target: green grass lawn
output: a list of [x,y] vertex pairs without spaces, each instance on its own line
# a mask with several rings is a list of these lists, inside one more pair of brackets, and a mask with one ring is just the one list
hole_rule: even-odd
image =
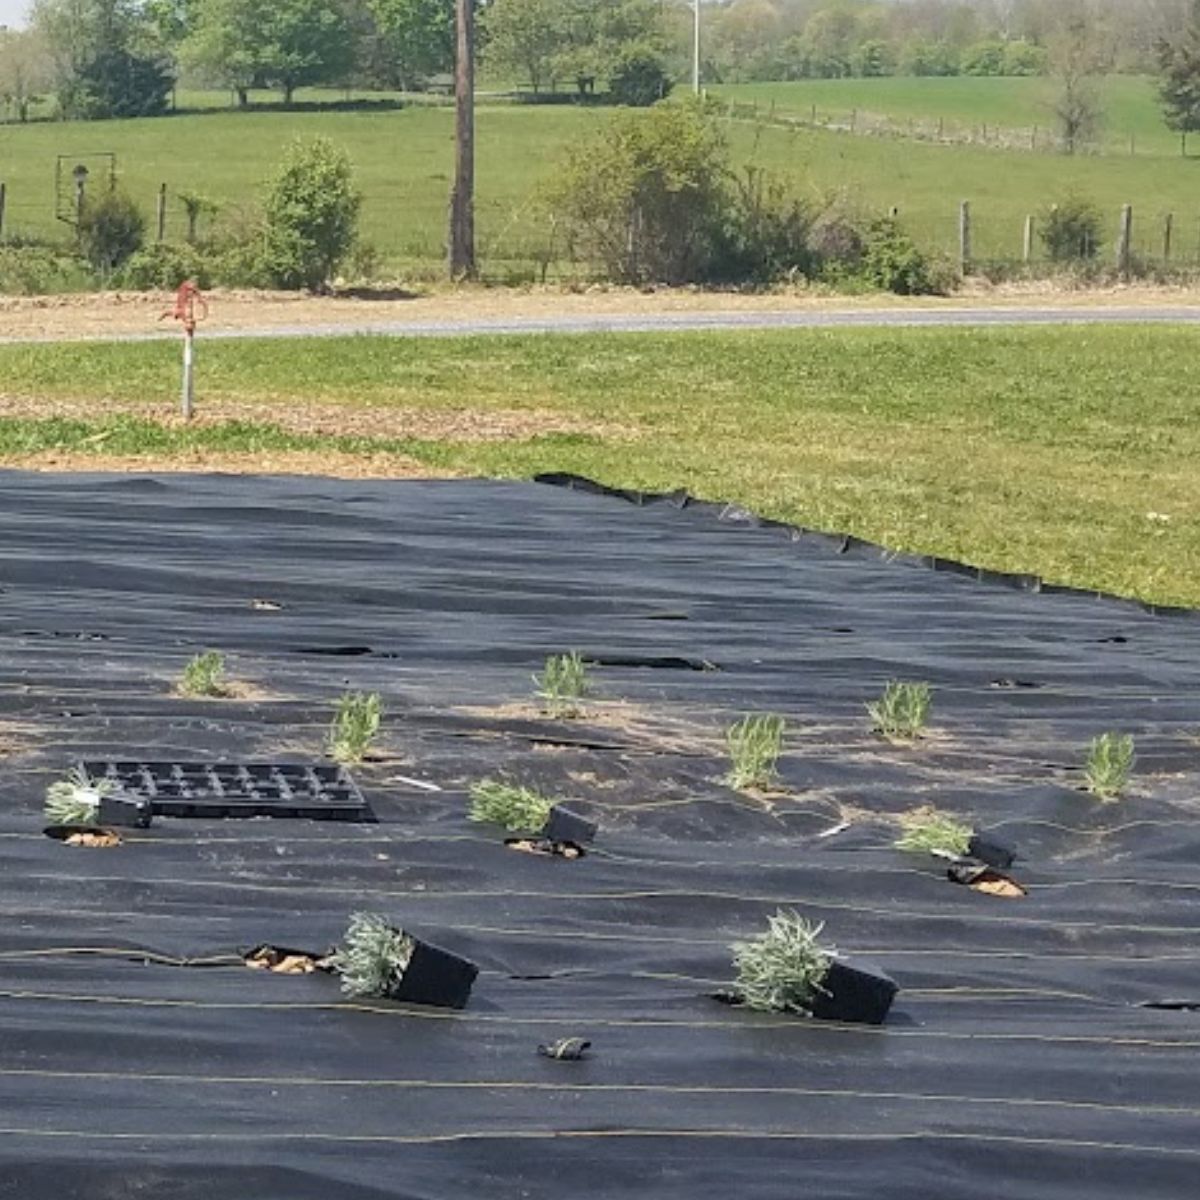
[[[1194,329],[1179,327],[1106,327],[1069,329],[856,330],[404,340],[384,338],[209,343],[201,360],[199,408],[220,399],[267,405],[252,422],[183,428],[158,422],[175,412],[179,348],[169,343],[0,347],[0,378],[7,396],[118,402],[126,415],[0,418],[0,452],[9,462],[46,449],[75,450],[102,466],[107,455],[171,454],[190,449],[396,451],[429,465],[471,474],[524,477],[548,470],[574,471],[616,485],[662,490],[683,486],[704,497],[735,500],[765,514],[818,528],[850,532],[888,545],[1158,601],[1200,606],[1200,369]],[[457,415],[515,409],[587,420],[602,426],[594,432],[539,435],[533,429],[504,440],[473,441],[465,434],[383,441],[364,436],[360,416],[374,407]],[[318,400],[358,415],[354,436],[318,436],[286,425],[285,415]]]
[[[932,124],[942,120],[948,133],[978,133],[984,125],[992,129],[1052,131],[1055,123],[1051,108],[1058,87],[1052,78],[981,78],[961,77],[810,80],[754,84],[715,85],[708,90],[716,97],[758,104],[761,111],[809,118],[815,105],[819,118],[841,121],[856,110],[862,116],[890,119],[902,125],[909,120]],[[1100,145],[1111,154],[1129,154],[1131,137],[1138,156],[1180,157],[1179,137],[1164,126],[1154,80],[1147,77],[1110,76],[1099,85],[1104,114]]]
[[[136,121],[0,126],[0,179],[7,183],[9,232],[65,233],[54,217],[55,156],[113,151],[120,173],[149,213],[160,183],[167,182],[172,194],[199,189],[228,206],[250,202],[291,137],[325,134],[349,149],[364,196],[363,233],[397,271],[413,275],[440,272],[452,165],[453,113],[448,108],[416,106],[401,111],[301,113],[216,111]],[[1020,257],[1024,216],[1041,211],[1075,189],[1109,212],[1114,233],[1121,204],[1135,205],[1135,247],[1143,254],[1157,253],[1163,214],[1175,213],[1177,257],[1200,261],[1200,158],[1184,160],[1176,154],[1065,157],[780,128],[740,119],[728,125],[736,161],[762,164],[790,177],[803,193],[816,199],[840,192],[870,211],[898,206],[909,229],[926,248],[949,253],[956,246],[958,202],[968,198],[974,203],[976,255],[982,260]],[[546,234],[533,200],[565,149],[609,119],[606,110],[483,104],[478,113],[478,223],[481,261],[489,278],[503,279],[528,271]],[[944,83],[966,96],[987,94],[993,84],[1035,89],[1042,80],[838,80],[820,87],[885,85],[892,95]],[[181,237],[184,217],[177,201],[171,202],[168,235]],[[1115,80],[1113,88],[1146,88],[1144,81]],[[790,93],[808,84],[761,85]]]

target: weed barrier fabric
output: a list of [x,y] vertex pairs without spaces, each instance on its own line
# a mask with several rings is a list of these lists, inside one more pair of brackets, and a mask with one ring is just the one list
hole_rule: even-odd
[[[662,1198],[1002,1194],[1034,1199],[1193,1197],[1200,1164],[1200,1011],[1200,855],[1196,729],[1200,658],[1194,622],[1107,599],[1022,590],[726,519],[700,506],[644,505],[530,483],[333,481],[286,478],[59,476],[0,474],[0,1193],[25,1200],[158,1195],[284,1200],[476,1200],[482,1196]],[[42,835],[43,788],[76,760],[319,761],[334,699],[348,688],[381,692],[388,715],[374,757],[354,772],[379,824],[161,819],[109,849],[72,848]],[[825,938],[893,975],[902,989],[882,1029],[749,1013],[709,998],[731,980],[729,943],[757,933],[780,905],[825,923]],[[379,912],[481,968],[465,1012],[343,999],[333,978],[244,969],[236,955],[263,943],[324,953],[359,909]],[[517,853],[465,815],[470,782],[503,771],[546,790],[601,827],[586,857],[573,861]],[[934,803],[1020,850],[1011,872],[1030,894],[1006,901],[948,882],[944,863],[895,851],[892,817]],[[780,794],[742,797],[723,785],[723,728],[744,712],[781,711],[789,723]],[[572,650],[593,661],[596,696],[579,721],[550,721],[533,706],[531,676],[549,654]],[[864,707],[894,677],[933,685],[930,735],[911,748],[872,737]],[[1131,795],[1104,805],[1079,790],[1086,742],[1110,727],[1134,734],[1140,758]],[[184,700],[172,688],[187,659],[209,647],[226,653],[232,697]],[[536,1047],[569,1036],[593,1043],[583,1062],[549,1061]]]

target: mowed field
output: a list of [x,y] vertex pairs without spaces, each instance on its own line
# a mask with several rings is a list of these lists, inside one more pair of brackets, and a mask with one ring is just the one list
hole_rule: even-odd
[[[716,97],[759,105],[761,112],[810,119],[815,105],[819,120],[840,123],[855,111],[863,118],[889,119],[902,127],[910,120],[928,127],[942,120],[947,134],[982,137],[984,130],[1050,134],[1054,127],[1053,104],[1058,88],[1053,78],[999,78],[958,76],[943,78],[894,77],[873,79],[804,80],[795,82],[716,85],[708,90]],[[1180,138],[1164,126],[1154,80],[1146,77],[1110,76],[1097,84],[1103,115],[1096,147],[1107,153],[1128,155],[1132,149],[1138,156],[1180,156]]]
[[404,339],[373,337],[207,343],[200,358],[199,421],[185,427],[177,422],[178,347],[171,343],[0,346],[0,464],[61,469],[214,469],[382,475],[445,473],[525,478],[543,471],[574,471],[612,485],[664,490],[685,486],[703,498],[735,500],[763,514],[821,529],[853,533],[886,545],[1166,603],[1200,606],[1200,367],[1193,328],[1116,326],[1100,328],[904,329]]
[[[1181,159],[1176,140],[1159,127],[1148,80],[1111,80],[1114,130],[1122,113],[1144,130],[1138,141],[1148,152],[1083,155],[1070,159],[1058,155],[784,128],[747,117],[727,122],[734,159],[782,172],[815,202],[840,193],[870,212],[897,206],[907,227],[928,249],[949,253],[956,247],[958,201],[969,198],[974,206],[976,256],[982,260],[1019,258],[1024,218],[1077,191],[1110,212],[1114,233],[1121,204],[1135,205],[1135,249],[1152,256],[1160,247],[1163,215],[1175,214],[1175,256],[1182,261],[1200,261],[1200,158]],[[438,271],[442,258],[452,159],[453,113],[449,108],[424,105],[388,112],[297,113],[209,111],[142,121],[0,126],[0,179],[9,185],[8,231],[54,233],[55,156],[115,152],[121,176],[150,212],[160,182],[172,191],[199,190],[228,206],[251,203],[290,138],[323,134],[347,147],[365,195],[363,232],[397,273],[419,275]],[[567,148],[611,118],[609,110],[483,103],[478,112],[478,219],[481,257],[488,277],[501,280],[526,277],[547,241],[546,223],[537,213],[536,196]],[[775,98],[778,111],[803,111],[817,94],[831,98],[830,108],[862,99],[862,109],[895,114],[946,111],[970,122],[987,114],[993,122],[1036,119],[1043,80],[933,79],[842,81],[747,86],[729,93]],[[174,200],[169,214],[168,236],[182,234],[183,212]]]

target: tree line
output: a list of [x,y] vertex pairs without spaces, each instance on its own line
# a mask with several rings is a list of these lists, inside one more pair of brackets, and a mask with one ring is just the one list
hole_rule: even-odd
[[[150,116],[166,112],[178,78],[227,89],[244,108],[253,89],[273,89],[289,104],[300,87],[327,86],[382,90],[419,90],[435,77],[453,70],[455,0],[35,0],[30,30],[0,32],[0,95],[11,115],[22,121],[53,97],[61,117],[78,119]],[[668,9],[681,0],[479,0],[480,48],[491,68],[537,90],[564,82],[581,92],[595,92],[598,83],[625,103],[653,103],[669,89],[666,67]]]
[[[454,0],[35,0],[30,30],[0,33],[0,97],[10,118],[24,121],[37,111],[72,118],[149,116],[167,111],[178,79],[227,88],[240,106],[248,106],[252,89],[275,89],[286,104],[305,86],[412,91],[453,70]],[[706,82],[890,75],[1056,75],[1062,84],[1060,119],[1068,147],[1085,140],[1099,113],[1091,81],[1111,71],[1161,71],[1168,122],[1184,136],[1200,128],[1200,44],[1192,41],[1199,19],[1192,0],[702,0],[702,77]],[[492,76],[537,94],[569,91],[578,97],[604,92],[621,104],[652,104],[690,72],[692,0],[478,0],[480,57]]]
[[1086,22],[1092,42],[1103,51],[1115,72],[1147,72],[1155,68],[1159,43],[1178,39],[1186,25],[1189,0],[714,0],[706,26],[705,77],[725,82],[880,76],[1035,75],[1053,72],[1055,44],[1072,23]]

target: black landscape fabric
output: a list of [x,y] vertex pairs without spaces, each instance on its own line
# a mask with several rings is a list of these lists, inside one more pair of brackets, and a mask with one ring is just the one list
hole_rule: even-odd
[[[1197,803],[1200,661],[1195,618],[942,571],[865,546],[762,526],[737,509],[644,503],[539,484],[0,474],[0,1198],[331,1200],[586,1197],[1019,1197],[1023,1200],[1194,1198],[1200,1173],[1200,823]],[[161,818],[111,848],[79,848],[43,836],[43,789],[77,760],[319,763],[334,700],[347,689],[381,692],[387,714],[374,757],[353,772],[379,823]],[[710,998],[732,981],[730,943],[758,932],[781,906],[823,923],[826,940],[891,975],[902,988],[884,1027],[858,1027],[748,1011]],[[345,999],[334,977],[247,970],[237,955],[259,944],[326,952],[356,911],[374,911],[481,968],[464,1012]],[[519,853],[465,815],[470,782],[501,773],[545,790],[600,826],[589,854],[576,860]],[[944,861],[895,850],[895,816],[922,804],[946,809],[1020,852],[1009,872],[1029,893],[1010,900],[950,882]],[[789,722],[778,793],[742,796],[725,785],[723,729],[742,714],[775,711]],[[574,650],[591,660],[596,697],[579,720],[549,719],[537,709],[531,677],[548,654]],[[933,685],[929,735],[911,747],[873,736],[865,707],[891,678]],[[1139,759],[1129,795],[1105,804],[1080,789],[1088,740],[1110,728],[1135,735]],[[188,658],[211,647],[227,654],[231,697],[184,700],[172,688]],[[592,1043],[582,1061],[548,1059],[537,1047],[569,1037]]]

